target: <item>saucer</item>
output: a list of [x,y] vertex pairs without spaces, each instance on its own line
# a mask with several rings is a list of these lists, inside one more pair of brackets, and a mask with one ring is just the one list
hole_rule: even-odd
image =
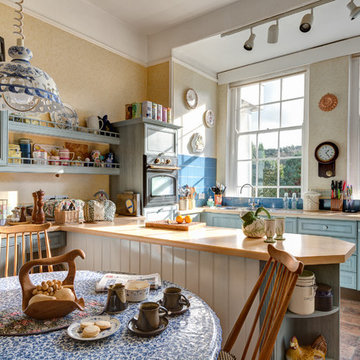
[[[186,312],[189,309],[190,305],[190,301],[188,304],[184,304],[179,310],[173,310],[175,311],[169,310],[168,309],[168,314],[169,316],[182,314]],[[162,301],[162,299],[161,299],[157,301],[161,306],[163,306]]]
[[143,331],[137,328],[136,326],[136,322],[135,318],[133,318],[129,321],[128,325],[128,329],[133,333],[140,336],[146,337],[155,336],[159,334],[165,330],[167,328],[168,324],[168,320],[165,316],[160,318],[160,323],[159,328],[149,331]]

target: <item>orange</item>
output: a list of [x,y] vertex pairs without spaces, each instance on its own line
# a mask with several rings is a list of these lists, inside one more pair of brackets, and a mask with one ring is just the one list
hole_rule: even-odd
[[183,223],[184,219],[181,215],[178,215],[176,218],[176,222],[180,224]]
[[185,222],[187,223],[191,223],[192,222],[192,218],[188,215],[186,216],[185,217]]

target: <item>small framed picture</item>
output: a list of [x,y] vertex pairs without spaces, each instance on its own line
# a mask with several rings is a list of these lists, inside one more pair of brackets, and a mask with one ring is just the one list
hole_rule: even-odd
[[5,42],[3,38],[1,36],[0,38],[0,61],[5,61]]

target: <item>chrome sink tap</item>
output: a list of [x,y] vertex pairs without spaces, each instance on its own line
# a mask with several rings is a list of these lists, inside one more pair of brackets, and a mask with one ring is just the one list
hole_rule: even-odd
[[258,205],[259,204],[255,202],[255,190],[254,186],[249,183],[245,183],[247,184],[242,185],[240,189],[240,194],[241,194],[244,187],[249,186],[251,189],[251,199],[249,199],[248,204],[251,210],[255,210],[256,205]]

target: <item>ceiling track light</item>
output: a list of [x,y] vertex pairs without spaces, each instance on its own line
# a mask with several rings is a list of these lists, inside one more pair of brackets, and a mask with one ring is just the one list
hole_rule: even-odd
[[276,23],[271,25],[268,30],[268,35],[267,42],[270,44],[274,44],[278,42],[279,32],[279,27],[278,20],[276,20]]
[[244,49],[248,51],[251,51],[252,50],[254,46],[254,41],[256,36],[253,32],[251,27],[250,31],[250,35],[248,39],[244,44]]
[[353,20],[356,18],[360,15],[360,7],[355,5],[354,0],[351,0],[347,5],[347,6],[350,11],[350,19]]
[[311,29],[313,21],[313,9],[311,9],[311,12],[304,15],[301,21],[299,28],[300,31],[304,33],[309,32]]

